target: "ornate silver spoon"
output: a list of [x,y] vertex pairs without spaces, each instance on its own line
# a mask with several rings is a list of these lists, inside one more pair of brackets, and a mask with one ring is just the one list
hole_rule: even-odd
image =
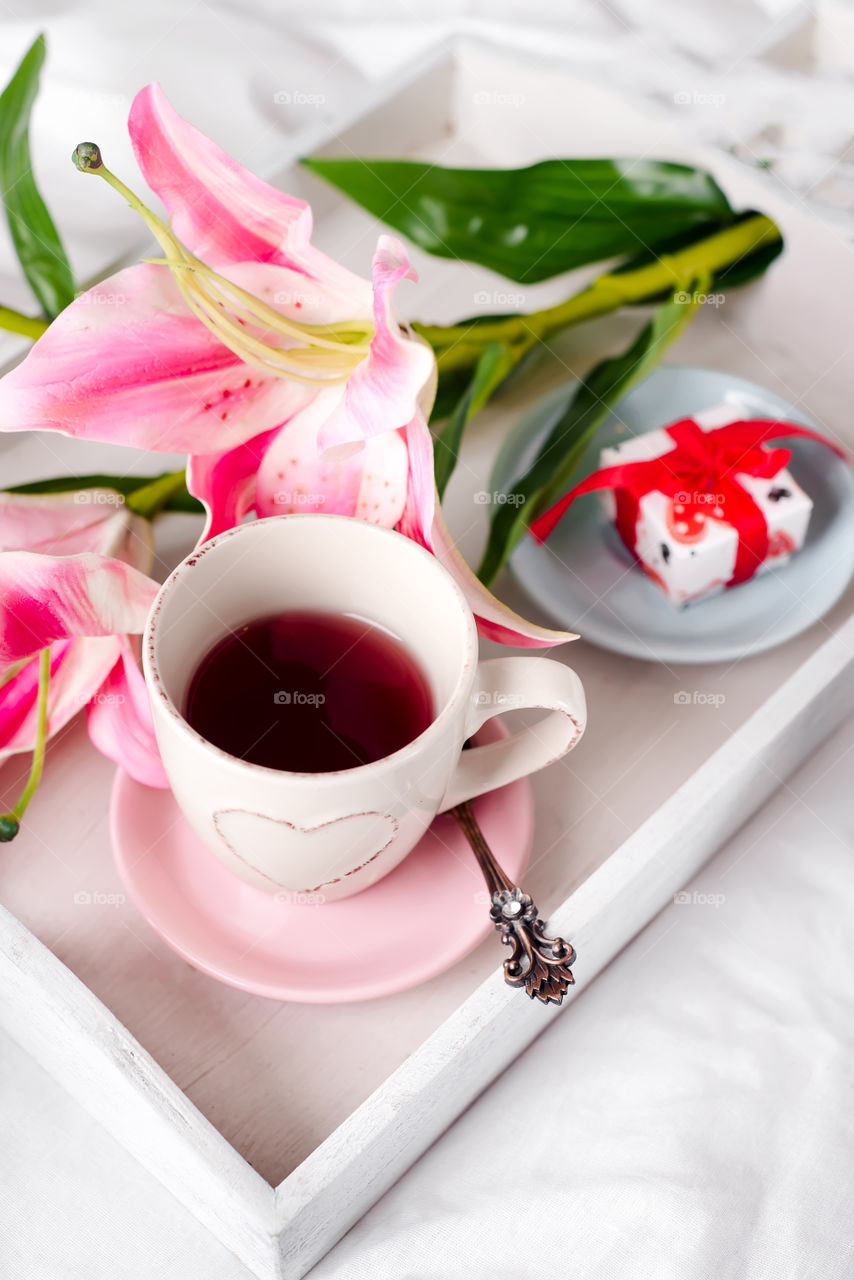
[[544,935],[545,923],[539,918],[537,908],[530,897],[519,887],[512,884],[496,860],[486,841],[469,802],[464,802],[448,810],[465,835],[476,857],[491,895],[490,915],[502,943],[512,948],[511,954],[504,962],[503,968],[505,980],[509,986],[524,988],[531,999],[560,1004],[568,986],[575,982],[570,967],[576,959],[575,949],[561,938],[550,939]]

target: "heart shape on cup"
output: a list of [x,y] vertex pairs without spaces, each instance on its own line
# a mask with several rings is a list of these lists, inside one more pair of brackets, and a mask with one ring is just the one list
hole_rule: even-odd
[[[309,827],[248,810],[232,808],[215,811],[213,815],[214,826],[221,840],[232,855],[273,886],[297,893],[315,893],[364,867],[387,849],[397,835],[399,823],[392,815],[375,811],[346,815]],[[318,868],[322,868],[322,878],[316,883]]]

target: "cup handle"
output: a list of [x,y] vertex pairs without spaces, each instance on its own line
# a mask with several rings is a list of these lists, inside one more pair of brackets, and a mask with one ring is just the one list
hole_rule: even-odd
[[439,808],[443,811],[536,771],[561,757],[576,745],[586,726],[586,702],[581,682],[573,670],[554,660],[540,657],[515,656],[484,661],[479,664],[476,688],[472,695],[466,726],[466,738],[471,737],[489,719],[508,710],[520,708],[541,708],[551,712],[540,721],[498,742],[470,749],[463,752]]

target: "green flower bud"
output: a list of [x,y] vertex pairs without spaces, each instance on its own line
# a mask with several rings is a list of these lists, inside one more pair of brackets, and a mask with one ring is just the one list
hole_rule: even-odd
[[0,815],[0,842],[8,842],[14,839],[17,835],[20,829],[20,825],[18,820],[12,813]]
[[89,142],[83,142],[77,146],[72,154],[72,161],[80,172],[96,172],[102,168],[103,164],[100,149],[96,144]]

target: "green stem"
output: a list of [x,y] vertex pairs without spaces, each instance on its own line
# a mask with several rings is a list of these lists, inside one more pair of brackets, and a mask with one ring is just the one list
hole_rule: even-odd
[[676,251],[629,271],[609,272],[597,278],[585,289],[556,305],[524,316],[509,316],[498,320],[444,327],[415,324],[415,328],[436,350],[440,374],[470,367],[488,342],[499,342],[516,348],[521,357],[536,345],[571,325],[609,313],[622,307],[650,301],[670,291],[677,290],[701,274],[710,276],[765,246],[780,240],[781,234],[775,222],[759,213]]
[[152,521],[173,496],[185,488],[186,480],[185,469],[170,473],[166,473],[130,493],[126,498],[126,506],[135,513]]
[[0,306],[0,329],[23,335],[35,341],[49,328],[49,321],[40,317],[31,317],[9,307]]
[[46,745],[46,738],[50,673],[50,648],[46,647],[39,654],[39,685],[38,689],[36,737],[30,774],[24,789],[12,812],[18,820],[22,818],[39,784],[43,768]]
[[756,215],[671,254],[663,256],[646,265],[627,272],[614,272],[599,277],[588,289],[559,305],[534,314],[534,325],[543,337],[547,337],[574,323],[603,314],[626,305],[634,305],[656,298],[665,292],[687,287],[702,275],[711,278],[719,271],[781,238],[780,230],[772,220],[763,215]]
[[36,735],[30,772],[27,782],[17,802],[9,812],[0,816],[0,841],[6,842],[14,838],[20,827],[20,822],[40,782],[43,769],[47,736],[48,696],[50,680],[50,648],[46,647],[39,654],[39,676]]

